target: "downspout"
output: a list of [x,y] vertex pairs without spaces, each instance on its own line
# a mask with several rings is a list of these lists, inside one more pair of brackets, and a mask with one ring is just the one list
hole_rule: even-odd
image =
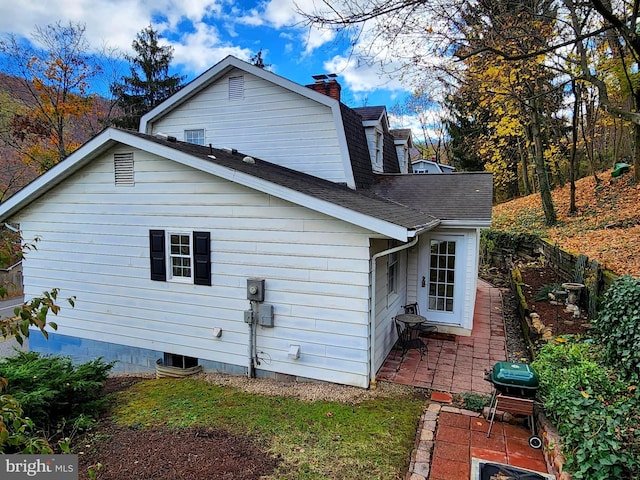
[[369,316],[369,322],[371,326],[370,333],[370,356],[369,365],[370,387],[375,388],[377,382],[375,379],[376,372],[375,368],[376,326],[375,310],[376,300],[376,276],[377,272],[376,265],[377,259],[387,255],[408,249],[416,245],[419,240],[419,235],[432,230],[440,224],[440,220],[435,220],[414,233],[414,238],[411,242],[377,253],[372,256],[370,261],[371,265],[371,288]]

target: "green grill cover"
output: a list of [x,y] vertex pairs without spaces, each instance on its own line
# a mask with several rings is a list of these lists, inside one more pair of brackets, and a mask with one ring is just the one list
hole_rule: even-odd
[[491,378],[492,383],[501,386],[515,386],[530,389],[537,389],[539,385],[539,380],[537,375],[530,365],[522,363],[506,362],[499,362],[494,365]]

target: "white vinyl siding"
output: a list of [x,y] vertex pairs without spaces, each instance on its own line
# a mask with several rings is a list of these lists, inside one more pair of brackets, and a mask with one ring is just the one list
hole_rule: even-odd
[[[375,295],[375,319],[376,323],[375,332],[374,365],[376,371],[381,367],[396,341],[396,335],[393,317],[403,312],[406,296],[407,251],[400,251],[395,254],[397,259],[396,268],[397,281],[396,286],[396,292],[391,292],[388,285],[389,277],[388,267],[389,263],[387,256],[378,258],[376,264]],[[390,247],[388,241],[380,240],[374,240],[372,244],[371,256]]]
[[[181,138],[185,129],[204,128],[206,133],[204,143],[219,147],[235,148],[242,153],[335,182],[346,183],[347,178],[333,113],[329,107],[252,75],[243,74],[243,101],[230,101],[230,83],[228,79],[215,83],[152,124],[152,133],[161,132]],[[232,72],[230,78],[236,78]]]
[[[368,387],[369,236],[371,232],[238,185],[136,150],[136,185],[131,189],[118,189],[113,184],[113,151],[109,151],[22,211],[18,219],[25,239],[41,237],[38,247],[24,263],[25,292],[27,299],[51,287],[61,288],[60,298],[76,296],[76,308],[64,307],[56,319],[61,334],[145,348],[242,366],[247,366],[248,326],[243,321],[243,311],[248,308],[245,279],[255,277],[266,279],[266,302],[274,305],[275,328],[258,328],[257,347],[270,360],[259,365],[264,370],[359,386]],[[211,233],[212,263],[212,286],[202,286],[191,283],[156,282],[149,279],[149,231],[156,228],[171,232],[207,231]],[[287,353],[290,345],[300,345],[300,360],[290,360]],[[215,339],[211,331],[216,327],[222,329],[222,336]]]

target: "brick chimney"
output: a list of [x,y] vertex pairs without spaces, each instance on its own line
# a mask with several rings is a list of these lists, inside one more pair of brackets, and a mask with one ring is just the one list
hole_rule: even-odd
[[316,91],[339,101],[341,100],[341,85],[336,81],[337,74],[322,74],[320,75],[313,75],[315,83],[305,86]]

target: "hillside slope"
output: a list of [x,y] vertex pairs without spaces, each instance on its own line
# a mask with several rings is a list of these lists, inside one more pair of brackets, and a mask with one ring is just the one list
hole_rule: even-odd
[[492,228],[507,232],[536,234],[557,243],[562,248],[574,253],[580,253],[598,261],[606,268],[620,275],[627,274],[640,278],[640,185],[634,184],[631,172],[616,178],[611,178],[611,170],[598,173],[601,182],[598,186],[592,176],[579,180],[576,184],[576,205],[579,213],[571,218],[568,214],[570,193],[569,185],[555,190],[552,194],[559,221],[557,225],[551,228],[545,226],[539,193],[494,206]]

